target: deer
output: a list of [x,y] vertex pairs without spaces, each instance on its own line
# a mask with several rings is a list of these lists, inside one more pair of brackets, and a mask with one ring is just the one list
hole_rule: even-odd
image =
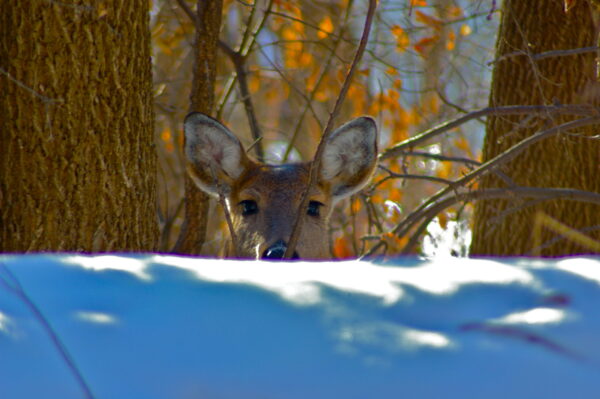
[[[230,130],[217,120],[200,112],[192,112],[184,120],[185,145],[184,150],[188,166],[188,173],[198,188],[214,197],[223,199],[222,204],[227,207],[236,244],[235,249],[230,236],[221,255],[245,259],[277,260],[284,257],[302,197],[308,186],[311,162],[291,163],[272,165],[254,160],[247,154],[238,138]],[[368,183],[376,168],[377,156],[377,127],[375,121],[366,115],[350,121],[333,131],[325,141],[316,184],[311,188],[304,224],[291,259],[314,260],[331,259],[328,236],[329,221],[334,205],[344,198],[356,193]]]

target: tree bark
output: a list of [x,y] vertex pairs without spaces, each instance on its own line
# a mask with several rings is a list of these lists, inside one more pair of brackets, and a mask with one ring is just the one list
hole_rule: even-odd
[[151,251],[156,248],[158,233],[156,210],[156,156],[154,147],[151,61],[148,0],[106,0],[85,6],[79,2],[29,1],[0,1],[0,149],[0,252],[52,251]]
[[[493,74],[490,106],[563,103],[561,104],[586,103],[598,105],[599,87],[596,77],[595,53],[590,53],[534,60],[530,55],[549,51],[587,47],[596,45],[595,29],[589,2],[580,0],[568,13],[563,10],[563,0],[505,0],[496,49],[497,62]],[[534,205],[516,199],[512,201],[501,200],[483,201],[476,204],[471,255],[520,255],[537,254],[548,256],[591,253],[591,249],[579,245],[567,235],[563,236],[543,226],[536,226],[537,215],[544,214],[595,239],[600,241],[600,206],[562,201],[548,201]],[[502,169],[519,186],[572,188],[600,193],[600,142],[589,137],[598,133],[598,125],[545,140],[533,146]],[[569,118],[557,117],[533,118],[495,116],[488,118],[483,154],[485,162],[537,131],[565,122]],[[490,175],[481,180],[480,188],[507,187],[496,176]],[[516,52],[530,54],[501,57]]]
[[[214,111],[214,100],[216,69],[216,59],[222,11],[222,0],[199,0],[197,4],[196,19],[196,34],[194,46],[194,63],[192,87],[190,95],[190,112],[195,111],[212,115]],[[184,221],[180,235],[173,251],[177,253],[195,255],[200,254],[206,238],[208,215],[210,204],[208,195],[199,189],[187,174],[185,180],[185,210]]]

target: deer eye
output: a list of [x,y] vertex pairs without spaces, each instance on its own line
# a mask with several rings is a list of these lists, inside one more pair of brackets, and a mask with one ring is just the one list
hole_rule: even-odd
[[307,215],[314,217],[319,217],[320,215],[320,207],[325,205],[317,201],[310,201],[308,205]]
[[243,216],[247,216],[252,215],[258,213],[258,204],[253,200],[245,200],[238,203],[241,207]]

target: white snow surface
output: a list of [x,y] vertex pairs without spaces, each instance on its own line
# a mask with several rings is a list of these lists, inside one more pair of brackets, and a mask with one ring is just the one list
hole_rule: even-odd
[[72,254],[14,255],[0,257],[0,399],[41,398],[169,399],[216,398],[600,398],[600,258],[523,259],[432,259],[402,258],[385,262],[266,262],[221,260],[148,254],[83,256]]

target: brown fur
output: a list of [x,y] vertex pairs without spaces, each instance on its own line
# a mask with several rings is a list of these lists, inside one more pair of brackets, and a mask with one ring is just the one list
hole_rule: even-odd
[[[267,249],[279,241],[287,243],[293,229],[297,211],[309,180],[310,163],[271,165],[255,162],[248,157],[239,142],[229,130],[213,119],[201,114],[193,113],[186,118],[186,153],[191,162],[189,172],[200,188],[214,195],[220,193],[225,197],[237,240],[237,247],[234,253],[229,242],[225,255],[247,258],[261,258]],[[317,185],[311,189],[309,200],[319,202],[319,215],[306,214],[296,249],[298,256],[303,259],[326,259],[331,257],[328,248],[328,223],[335,201],[355,192],[368,182],[375,168],[377,151],[376,146],[376,127],[371,118],[358,118],[334,132],[328,142],[329,158],[323,159]],[[243,201],[255,201],[258,208],[256,213],[243,215]]]

